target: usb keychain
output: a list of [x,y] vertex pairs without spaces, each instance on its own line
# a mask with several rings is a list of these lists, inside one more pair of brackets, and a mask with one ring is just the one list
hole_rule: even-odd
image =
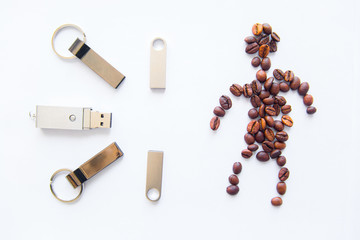
[[[86,36],[82,29],[76,25],[72,24],[64,24],[55,30],[51,40],[52,48],[55,53],[60,57],[64,59],[72,59],[77,57],[79,59],[84,63],[107,82],[114,88],[116,89],[125,78],[125,76],[116,69],[99,55],[87,45],[85,44],[86,40]],[[63,29],[68,27],[74,28],[81,32],[83,36],[83,41],[77,38],[74,42],[69,48],[69,50],[74,56],[67,57],[60,54],[56,51],[54,44],[54,40],[58,33]]]
[[[112,163],[119,158],[123,156],[123,153],[116,143],[114,142],[94,156],[83,164],[78,168],[76,170],[72,171],[68,169],[61,169],[57,171],[51,176],[50,181],[50,189],[55,198],[62,202],[67,202],[67,203],[76,201],[80,196],[82,194],[85,182],[106,167]],[[80,187],[80,191],[78,195],[73,199],[69,200],[65,200],[59,197],[55,192],[53,187],[53,183],[57,175],[62,172],[70,172],[66,177],[67,179],[74,188]]]

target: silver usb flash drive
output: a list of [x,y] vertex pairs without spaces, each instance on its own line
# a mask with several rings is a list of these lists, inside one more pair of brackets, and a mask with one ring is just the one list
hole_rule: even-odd
[[36,106],[36,115],[35,113],[36,127],[39,128],[61,129],[80,130],[86,130],[94,128],[111,128],[112,117],[112,113],[103,113],[92,111],[91,108],[62,107],[47,106]]

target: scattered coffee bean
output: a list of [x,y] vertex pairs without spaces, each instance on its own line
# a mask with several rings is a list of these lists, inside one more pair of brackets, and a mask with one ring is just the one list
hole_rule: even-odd
[[254,136],[248,133],[247,132],[244,136],[244,138],[245,142],[249,145],[254,143],[255,141],[255,140]]
[[266,35],[260,39],[259,43],[260,47],[262,45],[268,44],[270,40],[269,36],[266,36]]
[[299,87],[301,83],[301,81],[299,77],[295,76],[294,79],[290,84],[290,88],[293,90],[297,90]]
[[271,67],[271,62],[270,58],[266,57],[262,59],[261,64],[261,68],[265,71],[269,70]]
[[251,84],[245,84],[243,88],[243,93],[245,97],[250,98],[253,94],[252,89],[250,85]]
[[286,164],[286,157],[282,156],[279,156],[277,159],[277,164],[282,167],[283,166]]
[[290,116],[286,115],[283,115],[281,119],[282,123],[285,125],[289,127],[292,127],[293,125],[293,121]]
[[290,173],[288,169],[284,167],[285,168],[281,168],[279,172],[278,176],[280,180],[280,181],[284,181],[288,179]]
[[291,112],[292,108],[291,109],[291,105],[285,105],[281,107],[281,111],[283,114],[287,114]]
[[277,191],[280,195],[284,195],[286,192],[286,183],[284,182],[279,182],[277,185]]
[[259,95],[258,95],[261,100],[262,100],[270,96],[270,92],[265,90],[262,90]]
[[274,128],[278,131],[282,131],[284,128],[284,124],[279,120],[275,120],[274,123]]
[[261,62],[260,58],[258,57],[254,57],[251,62],[251,63],[253,67],[257,67],[260,66]]
[[284,80],[287,82],[292,82],[294,79],[294,73],[290,70],[289,70],[285,72],[284,75]]
[[284,131],[279,131],[281,132],[277,132],[275,136],[276,139],[281,142],[284,142],[288,140],[288,134]]
[[267,123],[266,122],[265,118],[261,118],[257,121],[259,122],[259,127],[260,125],[259,129],[260,131],[264,131],[266,128]]
[[261,34],[263,30],[263,28],[262,24],[258,23],[257,23],[253,25],[252,29],[252,33],[257,36]]
[[278,83],[274,82],[273,82],[269,91],[270,91],[271,94],[275,96],[279,93],[280,89],[280,87]]
[[286,143],[277,141],[274,142],[274,146],[277,150],[278,149],[282,150],[286,148]]
[[274,32],[272,32],[271,35],[272,39],[277,42],[280,42],[280,37],[278,36],[279,35]]
[[271,199],[271,204],[274,206],[281,206],[283,202],[282,203],[282,199],[279,197],[275,197]]
[[258,52],[260,57],[263,58],[267,57],[267,55],[268,55],[270,51],[270,47],[268,45],[264,44],[265,45],[261,45],[259,48],[259,52]]
[[254,94],[259,95],[262,89],[262,85],[261,85],[260,81],[256,80],[253,80],[251,84],[252,89]]
[[269,127],[274,127],[275,123],[273,117],[269,116],[265,116],[265,118],[266,122]]
[[253,54],[257,52],[258,52],[259,48],[259,47],[258,43],[254,42],[255,43],[252,43],[248,45],[247,46],[245,50],[245,52],[249,54]]
[[284,73],[283,71],[279,69],[275,69],[273,72],[273,75],[275,79],[280,80],[284,80]]
[[268,23],[264,23],[262,24],[263,28],[263,32],[268,35],[270,35],[272,32],[272,28]]
[[265,71],[264,70],[261,70],[257,71],[256,75],[256,79],[262,83],[266,81],[267,77],[267,75]]
[[285,82],[280,82],[279,85],[280,91],[283,92],[288,92],[290,89],[289,85]]
[[254,108],[260,107],[261,105],[261,100],[257,95],[253,95],[250,100],[251,103]]
[[270,77],[265,81],[264,86],[265,90],[269,91],[270,90],[272,85],[274,81],[274,78],[272,77]]
[[244,40],[245,42],[249,44],[253,43],[257,41],[255,37],[253,36],[247,36]]
[[307,93],[309,89],[309,84],[306,82],[302,82],[304,83],[301,83],[298,89],[298,93],[303,96],[305,96]]
[[260,125],[258,121],[254,120],[251,120],[248,125],[247,128],[248,133],[252,134],[256,134],[259,130]]
[[228,194],[232,195],[236,195],[239,191],[239,187],[236,185],[231,185],[229,186],[228,186],[226,190]]
[[276,96],[275,99],[275,103],[279,105],[280,106],[284,106],[285,105],[287,101],[286,100],[283,96]]
[[241,153],[242,157],[247,159],[251,157],[252,156],[252,152],[250,150],[246,149],[244,149]]
[[257,109],[255,108],[253,108],[248,111],[248,116],[252,119],[253,119],[257,118],[259,114],[258,113]]
[[264,151],[261,151],[257,153],[256,158],[260,161],[264,162],[269,160],[270,158],[269,159],[269,154]]
[[239,174],[241,172],[242,168],[242,164],[239,162],[235,162],[233,165],[233,173],[235,174]]
[[277,45],[276,41],[272,40],[271,40],[269,44],[270,50],[270,52],[276,52],[277,50]]
[[225,96],[227,95],[222,95],[219,100],[221,107],[226,110],[230,109],[232,106],[232,102],[230,98],[231,97]]
[[241,96],[243,92],[243,90],[242,86],[241,86],[238,84],[232,84],[232,86],[230,86],[230,91],[233,95],[237,96]]
[[273,107],[275,110],[275,116],[278,116],[280,114],[281,108],[278,104],[274,104]]
[[273,97],[270,97],[263,99],[263,103],[266,105],[270,105],[274,104],[275,100]]
[[264,132],[266,139],[267,139],[272,142],[275,138],[275,134],[274,134],[273,130],[269,129],[271,128],[266,128]]
[[265,107],[265,111],[268,115],[273,116],[277,115],[276,114],[276,112],[274,108],[270,106],[266,106],[268,107]]
[[307,94],[303,97],[303,101],[306,106],[311,106],[313,103],[313,99],[312,95],[308,94]]
[[313,114],[317,111],[316,107],[310,106],[306,108],[308,109],[306,110],[308,114]]
[[219,117],[215,116],[211,119],[210,124],[210,128],[215,131],[216,130],[218,129],[220,124],[220,120]]
[[225,115],[225,111],[222,107],[218,106],[214,108],[213,112],[216,116],[223,117]]
[[237,185],[239,182],[239,178],[234,174],[233,174],[229,176],[229,180],[230,184],[235,185]]
[[259,146],[256,144],[251,144],[249,145],[248,145],[247,149],[253,152],[258,150]]
[[255,136],[255,140],[257,143],[261,143],[265,140],[265,136],[263,132],[259,131],[260,132],[257,132]]
[[262,143],[262,147],[265,152],[269,153],[273,151],[274,149],[274,144],[270,141],[265,141]]
[[270,157],[273,159],[279,157],[281,154],[282,153],[281,150],[277,149],[275,149],[270,153]]
[[259,114],[259,115],[261,118],[265,117],[266,114],[265,110],[265,106],[263,103],[259,108],[259,112],[258,110]]

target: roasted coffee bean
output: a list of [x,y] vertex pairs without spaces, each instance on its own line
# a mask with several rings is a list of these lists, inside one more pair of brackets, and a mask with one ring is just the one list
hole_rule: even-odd
[[265,152],[269,153],[273,151],[274,149],[274,144],[270,141],[265,141],[262,143],[262,147]]
[[273,116],[277,115],[276,114],[276,112],[274,108],[270,106],[266,106],[268,107],[265,107],[265,111],[268,115]]
[[270,97],[263,99],[263,103],[266,105],[270,105],[274,104],[275,100],[273,97]]
[[295,76],[294,79],[290,84],[290,88],[293,90],[297,90],[299,87],[301,83],[301,81],[299,77]]
[[253,119],[257,118],[259,114],[258,113],[257,109],[255,108],[253,108],[248,111],[248,116],[252,119]]
[[275,96],[279,93],[280,89],[280,87],[278,83],[274,82],[273,83],[269,91],[270,91],[271,94]]
[[262,59],[261,64],[261,68],[265,71],[269,70],[271,67],[271,62],[270,58],[266,57]]
[[286,183],[284,182],[279,182],[277,185],[277,191],[280,195],[284,195],[286,192]]
[[247,128],[248,133],[252,134],[256,134],[259,130],[260,125],[258,121],[256,120],[251,120],[248,125]]
[[260,117],[262,118],[265,117],[266,113],[265,112],[265,106],[263,103],[259,108],[258,112]]
[[282,199],[279,197],[275,197],[271,199],[271,204],[274,206],[281,206],[283,202],[282,203]]
[[264,162],[269,160],[270,158],[269,159],[269,154],[263,151],[261,151],[257,153],[256,158],[260,161]]
[[266,36],[266,35],[260,39],[259,43],[260,47],[262,45],[268,44],[270,40],[269,36]]
[[250,100],[250,101],[252,105],[252,106],[256,108],[261,106],[261,100],[257,95],[253,95]]
[[283,80],[284,78],[284,73],[283,71],[279,69],[275,69],[273,72],[273,75],[275,79],[279,80]]
[[239,174],[242,170],[242,164],[239,162],[235,162],[233,165],[233,173],[235,174]]
[[288,169],[284,167],[285,168],[281,168],[279,172],[278,176],[280,180],[280,181],[284,181],[288,179],[290,173]]
[[218,129],[220,124],[220,120],[219,117],[215,116],[211,119],[210,124],[210,128],[215,131],[216,130]]
[[263,30],[263,28],[262,24],[258,23],[257,23],[253,25],[252,29],[252,33],[257,36],[261,34]]
[[275,136],[276,139],[281,142],[284,142],[288,140],[288,134],[284,131],[279,131],[281,132],[277,132]]
[[245,52],[249,54],[253,54],[257,52],[259,50],[259,46],[258,43],[254,42],[248,45],[247,46],[245,50]]
[[264,44],[265,45],[260,45],[258,52],[259,51],[258,53],[261,58],[263,58],[267,57],[270,51],[270,47],[268,45]]
[[303,97],[303,101],[306,106],[311,106],[313,103],[313,99],[312,95],[308,94],[307,94]]
[[270,35],[272,32],[272,28],[268,23],[264,23],[262,24],[263,28],[263,32],[266,34]]
[[256,79],[262,83],[266,81],[267,75],[265,71],[264,70],[260,70],[258,71],[257,71],[256,75]]
[[289,85],[285,82],[281,82],[279,83],[280,91],[283,92],[288,92],[290,89]]
[[292,127],[293,125],[293,121],[290,116],[286,115],[283,115],[281,119],[282,123],[285,125],[289,127]]
[[247,149],[253,152],[258,150],[258,145],[256,144],[250,144],[252,145],[248,145]]
[[278,166],[282,166],[281,167],[285,165],[286,163],[286,157],[282,156],[280,156],[277,158],[277,162]]
[[270,77],[265,81],[264,86],[265,90],[269,91],[270,90],[272,85],[274,81],[274,78],[272,77]]
[[269,116],[265,116],[266,124],[271,127],[274,127],[275,122],[274,121],[273,117]]
[[252,156],[252,152],[250,150],[246,149],[244,149],[241,153],[242,157],[247,159],[251,157]]
[[259,95],[262,89],[262,86],[260,82],[261,81],[255,80],[253,80],[251,84],[252,89],[254,94],[258,95],[258,93]]
[[279,120],[275,120],[274,122],[274,126],[273,127],[278,131],[282,131],[284,128],[284,124]]
[[269,44],[268,44],[270,48],[270,52],[276,52],[277,50],[277,45],[276,41],[272,40],[271,39]]
[[223,117],[225,115],[225,111],[222,107],[218,106],[214,108],[213,112],[216,116]]
[[239,191],[239,187],[236,185],[232,185],[228,186],[226,190],[229,195],[236,195]]
[[289,70],[285,72],[284,75],[284,80],[287,82],[292,82],[294,79],[294,73],[290,70]]
[[233,95],[237,96],[241,96],[243,92],[243,90],[242,86],[241,86],[238,84],[232,84],[232,86],[230,86],[230,91]]
[[230,184],[235,185],[237,185],[239,182],[239,178],[234,174],[233,174],[229,176],[229,180]]
[[245,97],[250,98],[253,94],[252,89],[250,84],[245,84],[243,88],[243,93]]
[[280,37],[278,36],[279,35],[274,32],[272,32],[271,35],[271,37],[274,41],[279,42],[280,42]]
[[317,111],[316,107],[310,106],[306,108],[308,109],[306,110],[308,114],[313,114]]
[[306,82],[302,82],[304,83],[301,83],[298,89],[298,93],[303,96],[305,96],[307,93],[309,89],[309,84]]
[[244,136],[244,138],[245,142],[249,145],[255,143],[255,137],[252,135],[248,133],[247,132]]
[[280,114],[281,108],[278,104],[274,104],[273,107],[275,110],[275,116],[278,116]]
[[269,128],[266,128],[264,132],[266,139],[267,139],[271,142],[275,139],[275,135],[273,131]]
[[266,124],[267,126],[265,118],[262,118],[258,120],[260,128],[259,126],[259,130],[261,131],[264,131],[266,128]]
[[286,148],[286,143],[277,141],[274,142],[274,146],[277,150],[278,149],[282,150]]
[[291,109],[291,105],[285,105],[281,107],[281,111],[283,114],[287,114],[291,112],[292,108]]
[[262,90],[258,96],[259,96],[261,100],[262,100],[270,96],[270,92],[265,90]]
[[251,62],[251,63],[253,67],[257,67],[260,66],[261,62],[261,59],[258,57],[254,57]]
[[279,105],[280,106],[284,106],[285,105],[287,101],[286,100],[283,96],[276,96],[275,99],[275,103]]
[[226,110],[230,109],[232,106],[232,102],[230,98],[231,97],[225,96],[227,95],[222,95],[219,100],[221,107]]
[[246,43],[250,44],[255,42],[258,40],[253,36],[247,36],[244,40]]
[[265,140],[265,136],[263,132],[259,131],[258,131],[255,136],[255,138],[256,142],[261,143]]
[[278,149],[274,149],[270,154],[270,156],[272,159],[276,158],[280,156],[282,152]]
[[260,41],[265,37],[267,37],[267,35],[262,33],[263,34],[260,34],[257,36],[254,37],[257,39],[257,43],[259,44],[260,47]]

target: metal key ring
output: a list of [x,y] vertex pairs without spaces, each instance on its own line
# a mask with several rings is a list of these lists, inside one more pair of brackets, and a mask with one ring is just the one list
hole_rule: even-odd
[[81,33],[83,36],[83,42],[86,42],[86,36],[84,32],[79,26],[72,24],[66,24],[62,25],[56,29],[52,36],[51,42],[53,51],[54,51],[56,55],[64,59],[73,59],[77,57],[75,56],[68,56],[70,57],[64,56],[62,55],[57,52],[54,45],[54,40],[56,36],[60,31],[61,30],[65,28],[70,27],[74,28],[81,32]]
[[67,172],[71,173],[72,171],[69,169],[60,169],[53,173],[53,174],[50,179],[50,188],[51,192],[56,199],[62,202],[69,203],[76,201],[81,195],[83,191],[83,184],[80,185],[80,191],[78,195],[73,199],[69,200],[64,200],[58,197],[53,189],[53,188],[52,184],[57,174],[61,173],[62,172]]

